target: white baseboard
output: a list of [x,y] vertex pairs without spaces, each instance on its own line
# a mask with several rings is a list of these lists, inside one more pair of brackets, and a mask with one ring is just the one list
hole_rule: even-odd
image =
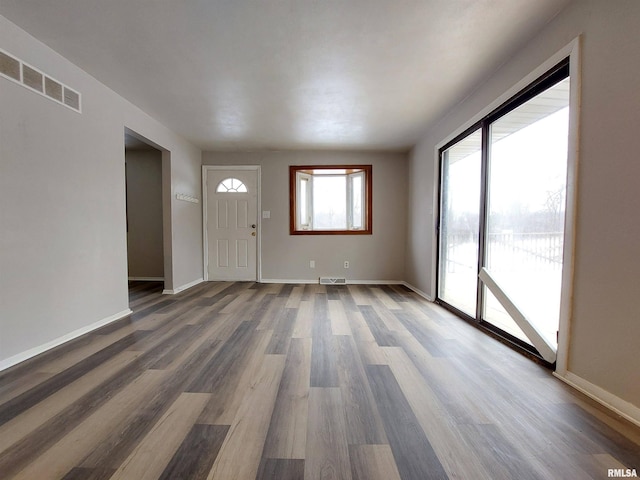
[[[319,284],[319,277],[316,279],[261,279],[260,283],[289,284]],[[346,279],[346,284],[361,285],[404,285],[404,281],[392,280],[356,280]]]
[[8,358],[0,361],[0,371],[4,370],[12,366],[22,362],[76,338],[129,315],[133,312],[129,308],[92,324],[81,328],[64,335],[42,345],[30,349]]
[[319,279],[315,280],[304,279],[264,279],[264,278],[259,281],[259,283],[284,284],[319,284]]
[[166,294],[171,295],[176,294],[188,289],[201,283],[205,281],[202,277],[191,282],[181,286],[175,289],[167,289],[163,290],[162,294]]
[[554,376],[571,386],[622,417],[640,427],[640,408],[591,383],[584,379],[570,372],[566,372],[564,375],[554,372]]
[[128,281],[164,281],[164,277],[128,277]]
[[354,280],[346,279],[347,284],[362,285],[402,285],[403,283],[402,281],[394,280]]
[[434,302],[435,300],[433,297],[422,291],[418,289],[412,285],[406,282],[401,282],[401,284],[408,288],[420,296],[431,302]]

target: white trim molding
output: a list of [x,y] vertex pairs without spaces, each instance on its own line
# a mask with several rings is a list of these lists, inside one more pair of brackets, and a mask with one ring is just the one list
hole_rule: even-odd
[[133,313],[131,309],[126,309],[92,324],[73,331],[44,344],[30,349],[8,358],[0,361],[0,371],[4,370],[29,359],[81,336],[127,316]]
[[403,285],[411,290],[418,295],[430,302],[435,302],[435,298],[434,297],[419,289],[407,282],[399,282]]
[[566,383],[602,405],[617,414],[634,424],[640,427],[640,408],[601,388],[595,385],[573,373],[567,372],[563,375],[555,371],[553,375],[562,381]]
[[171,295],[179,293],[192,287],[204,282],[204,278],[200,278],[174,289],[167,289],[163,290],[162,294],[167,295]]
[[[405,285],[405,281],[393,280],[358,280],[346,279],[346,286],[347,285]],[[319,277],[314,279],[262,279],[260,283],[287,284],[319,284]],[[345,284],[335,284],[338,285],[345,285]]]
[[164,277],[128,277],[128,281],[164,281]]
[[319,284],[319,279],[261,279],[260,283],[271,284]]

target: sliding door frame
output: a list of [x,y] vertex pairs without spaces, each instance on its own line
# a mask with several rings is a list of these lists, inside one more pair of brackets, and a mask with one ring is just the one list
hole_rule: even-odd
[[[510,344],[548,367],[557,369],[559,373],[565,372],[568,354],[569,321],[571,310],[570,306],[573,272],[573,247],[575,239],[575,216],[577,164],[577,140],[578,102],[580,85],[579,78],[579,37],[523,81],[529,81],[523,86],[515,86],[516,93],[499,102],[497,107],[491,108],[470,126],[437,149],[438,180],[437,189],[438,214],[436,226],[435,297],[436,302],[472,324],[504,342]],[[477,274],[486,263],[486,245],[488,206],[490,127],[492,123],[520,106],[567,77],[571,78],[567,165],[566,200],[564,230],[563,265],[559,319],[558,358],[554,364],[547,363],[532,345],[502,330],[483,319],[483,312],[485,289],[481,281],[477,280],[477,298],[475,318],[467,314],[440,298],[440,263],[442,243],[441,237],[443,189],[443,153],[450,148],[477,130],[481,130],[482,138],[481,157],[481,175],[479,215],[479,245]],[[533,80],[529,80],[534,75]]]

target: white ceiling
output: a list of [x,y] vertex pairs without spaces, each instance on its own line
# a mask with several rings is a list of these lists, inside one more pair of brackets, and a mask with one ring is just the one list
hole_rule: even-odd
[[407,150],[416,143],[422,133],[518,49],[567,4],[569,0],[43,0],[0,0],[0,14],[11,20],[173,130],[207,150],[242,149],[328,149]]

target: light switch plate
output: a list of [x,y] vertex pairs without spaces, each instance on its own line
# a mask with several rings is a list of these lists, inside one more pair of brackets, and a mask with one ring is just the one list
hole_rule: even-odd
[[262,218],[265,219],[269,219],[270,217],[270,211],[263,211],[262,214]]

